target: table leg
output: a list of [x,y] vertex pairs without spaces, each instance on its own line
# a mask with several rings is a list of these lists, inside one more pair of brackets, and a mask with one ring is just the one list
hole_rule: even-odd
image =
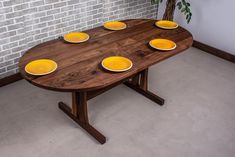
[[89,124],[87,108],[87,97],[86,92],[74,92],[72,96],[73,100],[72,107],[72,109],[64,103],[63,102],[59,102],[59,108],[64,112],[72,119],[84,129],[99,142],[103,145],[106,141],[106,137]]
[[[144,70],[135,76],[133,77],[135,78],[130,81],[124,82],[125,85],[132,89],[148,98],[153,101],[157,103],[162,106],[164,103],[164,99],[160,97],[149,91],[148,90],[148,69],[146,69]],[[140,80],[136,81],[136,79],[137,78]]]
[[139,83],[140,88],[144,90],[145,91],[147,91],[148,85],[148,69],[145,70],[140,73],[140,85]]
[[138,74],[136,75],[132,78],[131,83],[134,85],[139,85],[140,81],[140,75]]
[[72,113],[76,118],[77,116],[77,112],[78,114],[77,106],[78,102],[77,99],[78,101],[76,92],[72,92]]

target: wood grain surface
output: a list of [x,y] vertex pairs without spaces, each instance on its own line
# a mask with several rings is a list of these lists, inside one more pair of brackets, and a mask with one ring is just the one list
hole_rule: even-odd
[[[87,91],[100,89],[116,83],[128,78],[152,65],[164,60],[181,52],[182,52],[192,46],[193,40],[191,33],[182,27],[172,30],[166,30],[158,28],[154,25],[155,20],[145,19],[136,19],[134,20],[127,20],[123,21],[127,24],[127,29],[119,31],[112,31],[105,29],[101,26],[90,30],[84,31],[90,35],[90,39],[86,42],[78,44],[73,44],[67,43],[61,38],[40,44],[32,48],[25,53],[20,60],[19,66],[21,75],[27,80],[33,84],[40,87],[52,90],[63,91]],[[58,63],[58,69],[54,72],[48,75],[42,76],[33,76],[26,73],[24,69],[25,65],[31,61],[37,59],[51,59]],[[134,66],[129,71],[118,73],[109,72],[103,69],[100,64],[105,57],[114,56],[114,55],[123,56],[132,60]],[[177,43],[177,49],[170,51],[159,51],[152,48],[147,44],[153,38],[164,38],[172,40]]]

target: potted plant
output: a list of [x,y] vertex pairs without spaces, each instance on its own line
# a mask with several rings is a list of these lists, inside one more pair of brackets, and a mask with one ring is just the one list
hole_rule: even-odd
[[[190,3],[185,0],[167,0],[166,5],[166,7],[163,17],[164,20],[168,20],[173,21],[175,9],[176,7],[177,6],[180,11],[185,15],[187,22],[188,24],[191,20],[192,15],[190,7]],[[158,11],[159,4],[163,2],[163,0],[151,0],[152,5],[153,4],[156,4],[157,6],[157,13]]]

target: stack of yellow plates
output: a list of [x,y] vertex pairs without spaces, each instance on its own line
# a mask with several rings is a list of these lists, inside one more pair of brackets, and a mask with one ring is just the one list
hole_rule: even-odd
[[130,60],[127,58],[119,56],[111,56],[113,57],[108,57],[104,59],[103,60],[101,64],[102,64],[103,68],[105,68],[107,70],[114,72],[121,72],[126,71],[130,69],[131,69],[132,65],[133,65],[131,60]]
[[69,33],[65,35],[64,36],[64,40],[70,43],[79,43],[87,41],[89,39],[89,35],[87,33],[79,32],[71,32],[73,33]]
[[164,39],[154,39],[149,42],[149,43],[151,47],[156,49],[165,51],[170,50],[172,50],[176,48],[176,43],[170,40]]
[[52,60],[46,59],[38,59],[40,60],[36,60],[32,61],[25,66],[25,70],[28,74],[40,76],[40,75],[44,75],[49,74],[53,72],[57,69],[57,63]]
[[126,28],[127,26],[125,23],[117,21],[113,21],[111,22],[107,22],[103,25],[106,29],[113,30],[122,30]]
[[161,21],[157,21],[155,24],[157,27],[165,29],[174,29],[178,27],[178,24],[176,22],[165,20],[159,20]]

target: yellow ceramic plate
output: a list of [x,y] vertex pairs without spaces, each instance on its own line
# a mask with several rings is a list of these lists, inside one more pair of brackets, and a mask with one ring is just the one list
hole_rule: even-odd
[[161,21],[157,21],[155,24],[156,26],[164,29],[174,29],[178,27],[178,24],[176,22],[165,20],[159,20]]
[[33,61],[32,61],[25,66],[25,70],[28,74],[40,76],[40,75],[44,75],[49,74],[53,72],[57,69],[57,63],[52,60],[46,59],[41,59]]
[[79,32],[71,32],[73,33],[69,33],[65,35],[64,36],[64,40],[71,43],[79,43],[87,41],[89,39],[89,35],[87,33]]
[[127,58],[119,56],[111,56],[113,57],[108,57],[104,59],[103,60],[101,64],[102,64],[103,68],[105,68],[107,70],[115,72],[121,72],[126,71],[130,69],[131,69],[132,65],[133,65],[131,60],[130,60]]
[[161,50],[167,51],[168,50],[172,50],[176,48],[176,43],[170,40],[164,39],[154,39],[149,42],[150,46],[156,49]]
[[113,30],[122,30],[126,28],[127,26],[125,23],[117,21],[112,21],[114,22],[107,22],[103,24],[105,25],[103,25],[106,29]]

